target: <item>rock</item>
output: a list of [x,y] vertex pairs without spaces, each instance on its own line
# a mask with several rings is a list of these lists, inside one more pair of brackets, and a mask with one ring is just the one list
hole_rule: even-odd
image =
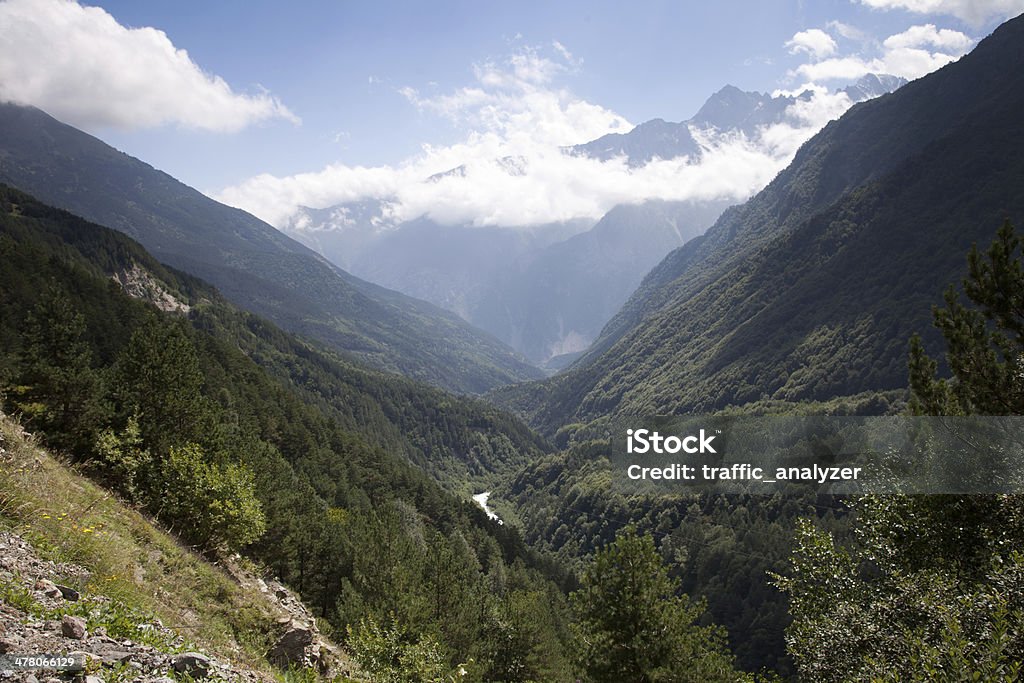
[[28,673],[24,679],[24,683],[39,683],[39,680],[34,674]]
[[80,593],[72,588],[57,584],[56,587],[60,592],[62,596],[65,600],[72,601],[78,601],[80,598]]
[[319,666],[320,652],[319,644],[315,644],[317,634],[312,627],[293,622],[269,652],[268,656],[271,661],[283,667],[294,664],[304,667],[312,668]]
[[174,657],[172,661],[172,668],[179,673],[184,673],[197,678],[205,678],[209,673],[211,666],[211,662],[209,658],[199,653],[193,652],[185,652]]
[[13,640],[9,638],[0,638],[0,654],[7,654],[11,653],[15,651],[17,647],[17,643]]
[[98,676],[92,675],[87,675],[84,680],[84,683],[103,683],[103,679]]
[[83,640],[86,636],[86,622],[85,618],[66,615],[62,618],[61,629],[62,633],[65,637],[78,640]]
[[53,598],[63,598],[62,594],[58,587],[52,582],[48,580],[40,578],[35,582],[34,589],[41,592],[48,597]]
[[105,664],[115,664],[127,662],[133,658],[133,653],[129,651],[119,650],[108,650],[101,653],[100,656],[101,661]]

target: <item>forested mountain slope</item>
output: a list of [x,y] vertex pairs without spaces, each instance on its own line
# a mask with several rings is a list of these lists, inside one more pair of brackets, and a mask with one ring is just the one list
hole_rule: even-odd
[[394,371],[456,391],[481,392],[498,385],[541,376],[540,372],[492,337],[471,327],[453,314],[426,303],[357,279],[250,214],[218,203],[173,178],[32,107],[0,103],[0,180],[54,205],[132,236],[162,261],[213,283],[234,303],[273,320],[290,331],[311,337],[378,367]]
[[446,671],[472,659],[479,678],[501,678],[511,665],[542,679],[562,679],[565,666],[564,594],[549,577],[562,577],[555,567],[527,550],[514,530],[494,524],[464,496],[451,495],[410,460],[454,485],[537,457],[544,445],[521,424],[482,403],[346,364],[233,307],[205,283],[160,265],[131,239],[3,187],[0,196],[0,381],[8,408],[21,414],[29,427],[127,499],[144,508],[200,549],[241,548],[296,588],[339,638],[350,625],[356,637],[377,638],[377,623],[395,629]]
[[747,204],[729,210],[707,233],[672,253],[654,269],[577,366],[550,381],[498,391],[495,398],[531,417],[535,425],[552,432],[564,424],[615,414],[700,412],[766,399],[786,401],[820,400],[906,386],[906,343],[912,331],[929,329],[929,310],[947,284],[964,275],[963,254],[972,242],[988,242],[994,225],[1024,212],[1024,17],[1005,23],[963,59],[881,98],[857,105],[803,146],[792,164]]

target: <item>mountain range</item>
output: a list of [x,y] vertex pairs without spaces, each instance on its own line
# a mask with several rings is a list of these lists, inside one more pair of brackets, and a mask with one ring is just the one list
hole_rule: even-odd
[[[744,91],[732,85],[727,85],[711,96],[692,118],[678,123],[655,119],[642,123],[626,133],[611,133],[587,143],[571,147],[570,152],[602,160],[625,157],[630,166],[641,166],[654,159],[670,159],[683,156],[698,157],[702,154],[702,146],[694,135],[695,131],[714,130],[723,133],[741,133],[748,137],[754,137],[759,128],[784,121],[789,108],[798,102],[811,100],[813,92],[805,91],[797,95],[772,95],[767,93]],[[874,98],[892,91],[906,83],[904,78],[883,74],[867,74],[842,91],[855,103]]]
[[270,318],[286,329],[325,342],[338,351],[376,366],[461,392],[478,393],[507,382],[540,377],[540,372],[509,348],[450,313],[430,304],[358,279],[252,215],[217,202],[161,172],[32,107],[0,103],[0,180],[54,205],[132,236],[164,262],[209,281],[239,305]]
[[856,105],[805,144],[787,169],[746,204],[728,209],[704,235],[675,250],[651,271],[583,358],[567,372],[538,385],[526,385],[497,392],[498,399],[530,416],[535,425],[551,433],[567,423],[586,422],[609,415],[702,412],[766,401],[803,402],[905,388],[908,338],[915,332],[924,332],[926,344],[937,341],[930,324],[930,307],[940,302],[944,287],[966,275],[964,255],[972,243],[987,244],[1004,219],[1024,213],[1024,120],[1018,115],[1024,105],[1024,21],[1017,19],[1003,25],[966,57],[887,95]]
[[[301,208],[282,229],[336,264],[365,279],[428,301],[453,312],[550,370],[561,368],[583,353],[652,267],[673,249],[703,232],[731,202],[727,199],[649,202],[615,207],[596,222],[581,219],[563,223],[511,228],[469,225],[442,225],[425,216],[393,225],[386,216],[386,198],[347,203],[323,209]],[[813,97],[809,91],[797,96],[773,96],[728,86],[711,96],[694,117],[682,122],[649,121],[624,134],[611,134],[564,151],[604,161],[623,155],[634,168],[653,160],[688,157],[689,163],[699,163],[704,149],[694,135],[743,136],[753,139],[762,127],[786,121],[793,103]],[[869,99],[899,87],[904,79],[870,74],[845,90],[853,102]],[[503,168],[511,177],[525,172],[526,159],[504,159]],[[437,177],[466,172],[461,166]]]

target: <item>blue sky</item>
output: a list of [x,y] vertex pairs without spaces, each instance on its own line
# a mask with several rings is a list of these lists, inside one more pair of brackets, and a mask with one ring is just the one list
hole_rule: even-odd
[[[549,141],[582,142],[604,122],[688,119],[709,95],[727,83],[749,90],[790,89],[812,81],[828,88],[842,84],[834,75],[857,61],[893,66],[888,38],[904,34],[903,47],[952,60],[965,51],[966,41],[984,37],[1003,19],[1024,10],[1022,0],[768,0],[760,2],[368,2],[114,1],[93,3],[88,13],[69,0],[6,0],[0,3],[0,30],[28,36],[20,51],[59,36],[59,47],[41,47],[39,56],[18,56],[18,45],[0,46],[0,97],[33,103],[213,195],[263,173],[282,179],[336,165],[394,169],[430,149],[456,147],[493,130],[470,99],[500,75],[514,72],[517,57],[545,73],[529,87],[555,94],[563,118],[576,102],[595,108],[574,132],[565,121]],[[178,60],[168,73],[194,68],[196,73],[161,78],[131,73],[157,53],[166,56],[172,48],[186,51],[191,67]],[[112,47],[88,55],[91,31],[103,35]],[[81,85],[123,79],[110,94]],[[911,28],[931,25],[930,39],[905,33]],[[793,36],[810,29],[821,32],[800,44]],[[797,70],[814,62],[827,64],[814,72]],[[132,32],[148,26],[166,34]],[[502,107],[501,97],[479,106]],[[897,68],[924,70],[897,60]],[[500,134],[511,135],[506,120]],[[199,81],[218,78],[220,86]]]

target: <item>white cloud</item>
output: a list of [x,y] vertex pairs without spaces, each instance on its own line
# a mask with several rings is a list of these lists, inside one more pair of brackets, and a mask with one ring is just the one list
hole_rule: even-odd
[[966,53],[974,43],[970,37],[958,31],[947,29],[939,29],[933,24],[911,26],[905,31],[888,37],[882,43],[879,54],[868,56],[862,54],[831,57],[823,60],[802,64],[793,71],[792,75],[814,82],[838,80],[852,80],[869,73],[890,74],[913,80],[944,66]]
[[820,29],[815,28],[798,32],[785,44],[792,54],[804,53],[809,55],[817,61],[834,54],[838,46],[833,38],[827,33]]
[[577,63],[572,53],[560,42],[556,40],[552,42],[552,45],[567,63],[573,64]]
[[[423,97],[413,88],[402,89],[403,96],[423,111],[440,115],[466,128],[465,137],[455,145],[424,146],[420,153],[394,166],[363,167],[335,164],[314,172],[284,177],[261,175],[222,191],[217,199],[245,209],[278,226],[286,225],[300,206],[323,208],[343,203],[374,199],[386,203],[386,218],[395,223],[425,215],[444,224],[527,226],[581,218],[597,219],[615,205],[654,199],[744,199],[768,183],[791,159],[801,143],[851,105],[847,96],[829,95],[825,88],[812,88],[813,96],[792,106],[787,121],[761,130],[753,137],[692,130],[702,149],[699,160],[683,158],[653,161],[637,169],[620,158],[604,162],[563,152],[563,146],[589,141],[609,132],[626,132],[632,125],[613,111],[578,98],[557,81],[571,71],[564,56],[545,57],[536,49],[525,49],[499,64],[488,63],[475,68],[475,83],[438,97]],[[444,173],[459,167],[460,173]]]
[[886,49],[915,48],[930,46],[940,49],[963,53],[973,44],[973,40],[961,32],[949,29],[937,29],[934,24],[916,25],[901,33],[890,36],[882,43]]
[[865,32],[853,26],[837,20],[827,22],[826,26],[832,31],[840,36],[849,40],[862,41],[866,40],[867,36]]
[[975,26],[979,26],[992,19],[1004,20],[1018,15],[1024,11],[1024,0],[860,0],[861,3],[870,7],[883,10],[900,9],[921,14],[943,14],[953,16]]
[[106,126],[133,128],[173,124],[216,131],[238,131],[251,123],[278,118],[298,123],[298,119],[279,100],[268,93],[238,94],[220,77],[204,72],[184,50],[177,49],[164,32],[153,28],[126,28],[100,7],[83,7],[73,0],[5,0],[0,7],[0,100],[35,105],[74,125],[93,129]]

